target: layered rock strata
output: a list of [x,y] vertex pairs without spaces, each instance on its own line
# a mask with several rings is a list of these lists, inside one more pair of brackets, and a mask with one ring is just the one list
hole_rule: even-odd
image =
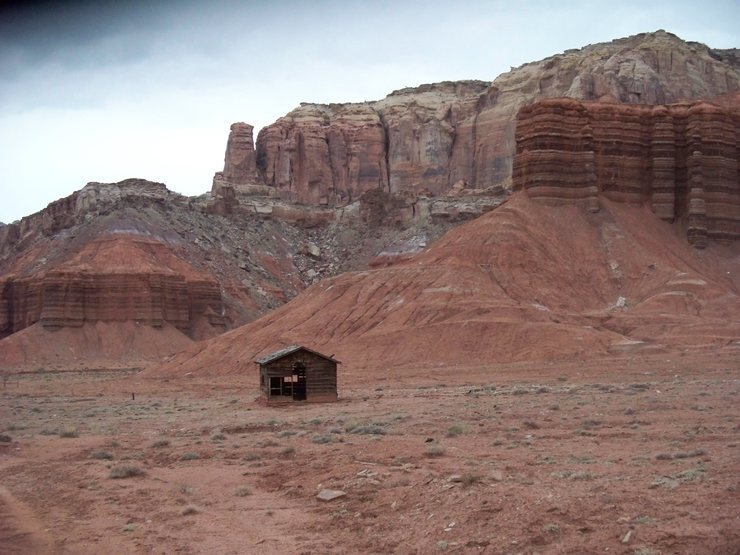
[[642,106],[580,102],[568,98],[542,101],[523,108],[519,113],[517,129],[517,152],[514,165],[514,189],[524,189],[530,197],[551,202],[582,202],[593,210],[598,210],[598,196],[603,195],[615,201],[650,205],[654,213],[664,220],[686,225],[688,242],[697,247],[704,247],[708,239],[731,240],[740,238],[740,102],[731,107],[702,102],[652,106]]
[[[664,30],[588,46],[520,66],[499,76],[491,83],[476,81],[447,82],[399,90],[379,101],[349,104],[303,104],[259,133],[256,148],[256,166],[266,185],[277,190],[283,198],[304,203],[334,206],[348,205],[365,192],[375,188],[402,195],[441,195],[460,183],[463,188],[486,189],[496,185],[510,187],[515,143],[516,114],[521,107],[543,98],[568,97],[581,100],[609,100],[622,103],[654,105],[717,96],[740,89],[740,66],[736,50],[713,50],[702,44],[685,42]],[[234,149],[233,161],[229,160],[231,150],[227,148],[227,168],[239,165],[247,146],[243,150]]]
[[[286,295],[293,295],[303,287],[289,258],[284,226],[276,222],[238,224],[208,215],[213,204],[209,199],[190,198],[168,191],[165,185],[140,179],[130,179],[114,184],[90,183],[80,190],[19,221],[0,227],[0,339],[38,324],[45,330],[78,329],[89,324],[124,322],[157,329],[169,326],[183,334],[183,339],[202,339],[254,318],[263,311],[285,302]],[[282,262],[263,264],[263,249]],[[247,250],[246,243],[259,245]]]
[[[195,326],[198,321],[215,328],[215,332],[225,331],[224,307],[218,282],[196,272],[183,261],[176,260],[162,243],[146,238],[125,236],[108,236],[89,244],[70,260],[52,270],[24,276],[9,274],[0,281],[0,339],[39,322],[45,329],[58,329],[64,327],[79,327],[88,322],[133,321],[140,325],[160,327],[167,321],[188,336],[197,336]],[[152,257],[161,261],[161,267],[154,269],[144,262]]]

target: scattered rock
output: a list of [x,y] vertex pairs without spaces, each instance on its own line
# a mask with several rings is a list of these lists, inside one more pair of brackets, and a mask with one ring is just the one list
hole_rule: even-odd
[[321,252],[320,248],[316,245],[312,243],[308,243],[305,247],[304,251],[307,255],[317,259],[321,257]]
[[323,489],[316,495],[317,499],[324,501],[331,501],[341,497],[346,496],[346,492],[339,490]]
[[503,481],[504,477],[503,473],[499,470],[492,470],[489,475],[490,479],[496,482],[500,482]]

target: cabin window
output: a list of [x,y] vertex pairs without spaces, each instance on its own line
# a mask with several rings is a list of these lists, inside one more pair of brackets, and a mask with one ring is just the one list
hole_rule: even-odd
[[270,377],[270,396],[280,396],[282,393],[282,377]]

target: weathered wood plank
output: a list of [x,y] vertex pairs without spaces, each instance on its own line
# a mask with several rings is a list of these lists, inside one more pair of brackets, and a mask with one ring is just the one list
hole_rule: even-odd
[[[281,395],[270,396],[270,378],[287,378],[296,375],[300,367],[305,373],[305,402],[322,402],[335,401],[337,397],[337,366],[336,362],[304,349],[299,350],[260,365],[260,387],[263,395],[270,404],[281,404],[295,402],[291,396]],[[293,383],[290,387],[300,389],[297,383]]]

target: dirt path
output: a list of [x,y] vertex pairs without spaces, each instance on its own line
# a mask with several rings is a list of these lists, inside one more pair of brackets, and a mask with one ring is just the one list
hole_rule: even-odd
[[2,552],[20,555],[28,554],[43,555],[54,553],[54,544],[50,536],[44,529],[41,523],[31,509],[12,495],[6,488],[0,486],[0,544]]

